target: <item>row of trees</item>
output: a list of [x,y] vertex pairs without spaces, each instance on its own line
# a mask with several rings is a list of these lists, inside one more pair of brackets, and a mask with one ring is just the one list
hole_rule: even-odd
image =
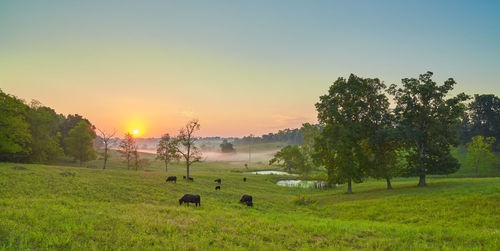
[[176,137],[171,137],[168,133],[163,135],[157,147],[157,159],[164,161],[165,165],[165,171],[168,171],[168,164],[172,161],[184,159],[186,164],[186,175],[188,179],[190,176],[190,168],[192,164],[201,161],[201,152],[199,148],[195,144],[198,139],[194,133],[200,129],[200,124],[198,120],[193,120],[189,122],[181,129]]
[[[471,98],[463,92],[453,97],[448,97],[456,83],[451,77],[440,86],[432,80],[433,72],[428,72],[416,78],[404,78],[401,86],[392,85],[388,88],[378,79],[362,78],[352,75],[347,79],[339,78],[330,88],[328,94],[320,97],[320,101],[316,105],[319,121],[324,128],[314,142],[314,151],[312,157],[315,164],[327,168],[330,183],[348,183],[347,193],[352,193],[352,182],[360,182],[366,177],[382,178],[387,180],[387,188],[391,188],[390,179],[396,176],[419,176],[418,186],[426,186],[426,176],[430,174],[449,174],[457,171],[461,165],[451,154],[450,147],[473,140],[468,145],[467,163],[476,169],[482,161],[490,162],[495,159],[489,150],[495,141],[495,137],[500,135],[500,100],[495,95],[476,95],[474,100],[467,106],[464,102]],[[391,110],[388,94],[392,95],[395,107]]]
[[12,95],[7,94],[0,90],[0,161],[5,161],[35,163],[52,163],[56,161],[61,157],[68,156],[78,160],[81,164],[85,161],[96,158],[96,156],[92,146],[93,140],[96,136],[95,132],[95,128],[88,120],[77,114],[65,116],[57,113],[49,107],[43,106],[39,101],[33,101],[28,105],[22,100]]
[[[379,79],[361,78],[351,74],[348,79],[340,78],[330,87],[328,94],[321,96],[316,106],[319,121],[322,127],[319,133],[313,137],[312,149],[309,154],[314,165],[326,167],[330,183],[348,184],[347,192],[352,194],[352,182],[360,182],[366,177],[383,178],[387,180],[387,187],[391,188],[390,179],[396,176],[402,175],[419,177],[419,186],[426,186],[426,174],[447,174],[455,172],[460,166],[457,160],[450,154],[450,146],[458,144],[461,120],[464,116],[466,108],[464,103],[469,97],[462,93],[448,99],[448,94],[457,83],[451,78],[439,85],[432,80],[433,72],[428,72],[417,78],[406,78],[402,80],[402,86],[391,85],[388,89]],[[295,156],[309,156],[300,151],[304,146],[290,146],[279,152],[271,162],[287,159],[294,163],[284,163],[290,166],[305,166],[306,162],[303,157],[283,158],[284,154],[295,152]],[[390,109],[388,94],[394,96],[395,109]]]
[[260,137],[250,136],[246,136],[242,138],[234,140],[234,144],[239,145],[244,145],[261,143],[280,142],[284,142],[291,145],[295,144],[300,145],[303,143],[304,138],[303,134],[304,134],[303,128],[296,128],[294,129],[288,129],[280,130],[276,133],[271,133],[265,134]]

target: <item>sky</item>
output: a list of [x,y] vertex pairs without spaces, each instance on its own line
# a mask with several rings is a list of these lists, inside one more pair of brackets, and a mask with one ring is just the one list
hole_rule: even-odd
[[63,114],[81,114],[102,130],[124,132],[139,129],[141,137],[158,137],[165,133],[175,134],[189,120],[196,118],[202,123],[198,136],[240,137],[251,134],[258,135],[317,122],[314,105],[336,79],[353,73],[361,77],[379,78],[387,84],[399,84],[402,78],[415,77],[427,71],[435,72],[434,79],[440,83],[451,76],[458,82],[455,92],[500,94],[500,14],[500,1],[274,1],[40,1],[0,0],[0,89],[28,101],[35,99]]

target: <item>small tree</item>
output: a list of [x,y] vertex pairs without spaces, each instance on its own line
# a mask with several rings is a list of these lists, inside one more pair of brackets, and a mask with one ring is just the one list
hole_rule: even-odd
[[93,140],[96,134],[92,132],[88,124],[84,121],[80,121],[76,126],[69,131],[68,135],[65,139],[65,143],[67,147],[67,151],[68,155],[73,157],[78,160],[81,167],[83,162],[97,158],[93,146]]
[[491,146],[495,143],[495,137],[489,137],[485,138],[482,136],[476,136],[472,138],[472,142],[469,143],[467,147],[466,164],[475,170],[475,176],[478,177],[478,170],[480,166],[489,165],[496,161],[496,157],[494,155],[490,150]]
[[319,137],[320,133],[320,129],[317,125],[313,125],[308,123],[304,123],[301,128],[303,140],[302,144],[300,145],[300,149],[302,153],[303,154],[307,165],[308,165],[312,168],[314,167],[313,162],[312,156],[314,151],[314,142],[317,137]]
[[198,120],[192,120],[185,125],[185,127],[180,129],[179,134],[177,138],[176,151],[179,154],[185,159],[186,163],[187,179],[189,176],[190,166],[194,163],[201,161],[201,152],[195,144],[197,139],[193,134],[200,129],[200,125]]
[[278,164],[282,166],[290,172],[291,172],[292,168],[301,173],[310,173],[311,167],[307,162],[305,157],[302,152],[300,148],[296,145],[290,146],[290,145],[285,147],[275,154],[273,158],[269,161],[269,165]]
[[120,143],[119,147],[119,151],[121,154],[122,158],[126,160],[127,164],[127,168],[130,169],[130,163],[132,159],[134,150],[136,149],[135,144],[135,140],[131,134],[130,133],[126,133],[124,138]]
[[102,141],[104,144],[104,160],[103,169],[106,169],[107,159],[108,161],[109,153],[108,155],[109,144],[113,142],[113,137],[116,133],[116,131],[113,131],[113,133],[108,133],[97,128],[101,136]]
[[220,144],[221,152],[226,153],[230,153],[235,152],[235,149],[233,148],[233,144],[227,141],[227,139],[224,139],[222,143]]
[[171,138],[169,134],[168,133],[163,135],[158,144],[157,149],[157,155],[156,159],[163,160],[165,164],[165,169],[166,173],[168,170],[168,165],[171,161],[175,160],[179,160],[181,156],[177,153],[177,146],[178,142],[175,138]]

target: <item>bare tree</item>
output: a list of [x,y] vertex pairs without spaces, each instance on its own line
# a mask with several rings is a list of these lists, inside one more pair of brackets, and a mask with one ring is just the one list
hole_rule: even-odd
[[132,155],[134,163],[135,169],[137,172],[140,162],[140,156],[139,154],[137,145],[134,145],[132,151]]
[[181,155],[185,159],[186,163],[187,173],[187,178],[189,178],[189,169],[192,164],[201,160],[201,152],[198,147],[195,146],[196,137],[194,137],[194,133],[200,129],[200,125],[198,120],[192,120],[185,125],[185,127],[180,129],[179,134],[177,138],[177,144],[175,144],[176,149],[177,153]]
[[135,140],[131,134],[126,132],[125,137],[121,142],[119,148],[120,146],[120,150],[119,150],[122,156],[127,162],[127,168],[130,169],[130,161],[131,161],[134,154],[134,151],[136,151]]
[[174,160],[179,160],[181,156],[177,153],[177,147],[176,147],[178,143],[177,139],[170,137],[171,136],[167,133],[162,136],[162,137],[159,142],[157,148],[157,155],[156,159],[163,160],[165,163],[165,170],[167,173],[168,169],[168,163]]
[[104,144],[104,160],[103,169],[106,169],[107,160],[109,156],[108,152],[109,146],[109,144],[113,142],[114,140],[113,138],[116,133],[116,130],[113,131],[113,133],[108,133],[105,131],[98,129],[100,128],[95,128],[99,131],[100,135],[101,138]]

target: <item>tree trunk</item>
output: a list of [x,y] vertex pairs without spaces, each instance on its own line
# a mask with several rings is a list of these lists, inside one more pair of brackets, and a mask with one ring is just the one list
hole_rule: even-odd
[[387,188],[388,190],[392,189],[392,187],[391,182],[389,178],[386,179],[387,183]]
[[478,175],[478,169],[476,165],[475,172],[475,176],[477,179]]
[[129,171],[130,169],[130,156],[128,156],[127,159],[127,167]]
[[425,154],[424,152],[424,148],[423,144],[420,144],[419,147],[419,171],[420,175],[418,187],[427,186],[425,179],[426,171],[425,172],[424,161]]
[[169,171],[168,170],[168,162],[169,161],[165,160],[165,172]]
[[82,167],[82,163],[83,163],[82,159],[80,157],[80,167]]
[[108,150],[106,145],[105,147],[104,162],[103,169],[106,169],[107,159],[108,155],[107,157],[107,152]]
[[187,178],[188,180],[190,176],[189,175],[189,169],[190,165],[189,161],[186,162],[187,170]]
[[352,190],[351,179],[348,180],[348,185],[347,192],[348,194],[352,194],[353,193]]
[[426,179],[425,173],[424,175],[420,175],[419,179],[419,183],[418,186],[420,187],[427,186],[426,181],[425,177]]

